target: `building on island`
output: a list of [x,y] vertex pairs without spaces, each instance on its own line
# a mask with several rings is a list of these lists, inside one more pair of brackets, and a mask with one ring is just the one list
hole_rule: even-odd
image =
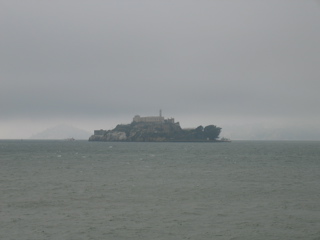
[[99,130],[94,130],[94,135],[98,135],[101,136],[106,135],[104,134],[108,131],[101,129]]
[[[179,122],[175,123],[174,118],[170,118],[166,119],[162,116],[162,112],[160,109],[159,116],[155,116],[141,117],[138,115],[134,116],[133,119],[132,123],[149,123],[162,124],[171,123],[179,126]],[[110,132],[110,131],[105,130],[102,129],[98,130],[94,130],[94,136],[104,136]],[[126,124],[119,124],[119,126],[126,126]]]
[[133,122],[139,122],[154,123],[164,123],[165,120],[164,117],[158,116],[141,117],[139,115],[137,115],[133,118]]
[[160,109],[159,116],[155,116],[141,117],[138,115],[134,116],[133,121],[133,122],[137,122],[152,123],[174,123],[174,118],[166,119],[162,116],[162,109],[161,111]]

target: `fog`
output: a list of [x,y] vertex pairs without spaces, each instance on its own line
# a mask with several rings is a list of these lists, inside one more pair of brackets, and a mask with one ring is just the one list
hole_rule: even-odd
[[68,124],[91,132],[95,129],[109,129],[120,123],[130,123],[134,115],[148,116],[157,115],[161,107],[164,117],[173,117],[184,127],[214,124],[222,128],[222,135],[233,139],[294,140],[320,140],[319,111],[320,67],[320,4],[316,1],[285,0],[277,1],[133,1],[15,1],[3,0],[0,9],[0,28],[1,32],[0,53],[1,74],[0,85],[0,139],[28,138],[34,134],[59,124]]

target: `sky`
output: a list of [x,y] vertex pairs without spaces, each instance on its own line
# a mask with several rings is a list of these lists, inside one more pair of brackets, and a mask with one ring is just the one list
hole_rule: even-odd
[[95,129],[112,129],[119,123],[130,123],[134,115],[147,116],[158,115],[161,108],[164,118],[174,117],[183,128],[213,124],[222,128],[221,135],[233,139],[256,140],[320,140],[320,26],[320,0],[270,0],[266,1],[246,0],[213,0],[185,0],[121,1],[117,0],[101,1],[67,0],[63,1],[35,0],[22,1],[0,0],[0,139],[13,139],[28,138],[37,133],[59,124],[68,124],[91,132]]

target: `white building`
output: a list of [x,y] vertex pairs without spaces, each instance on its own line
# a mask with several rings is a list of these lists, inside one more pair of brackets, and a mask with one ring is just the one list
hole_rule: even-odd
[[141,117],[138,115],[137,115],[133,118],[133,122],[138,122],[155,123],[162,123],[169,122],[174,123],[174,119],[173,118],[169,119],[165,119],[162,115],[162,111],[160,109],[159,116],[155,116]]

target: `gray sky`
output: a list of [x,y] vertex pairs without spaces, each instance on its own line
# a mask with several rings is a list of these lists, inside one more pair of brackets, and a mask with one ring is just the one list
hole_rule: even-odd
[[0,138],[25,138],[54,125],[66,123],[89,131],[114,128],[116,123],[129,123],[134,115],[157,115],[161,107],[164,117],[174,117],[184,127],[214,124],[223,128],[222,135],[236,139],[287,139],[286,135],[296,131],[294,139],[320,139],[320,93],[320,1],[282,0],[258,1],[254,0],[230,1],[217,0],[133,1],[83,1],[79,0],[53,1],[22,1],[0,0]]

